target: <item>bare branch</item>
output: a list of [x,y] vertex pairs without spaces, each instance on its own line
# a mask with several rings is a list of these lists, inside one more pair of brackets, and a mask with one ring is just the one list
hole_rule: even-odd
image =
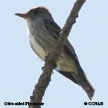
[[[31,98],[30,102],[33,103],[40,103],[42,102],[42,98],[49,83],[51,79],[51,75],[53,70],[56,66],[57,59],[61,52],[63,46],[66,40],[66,39],[68,36],[72,27],[75,22],[77,17],[78,17],[78,13],[82,6],[86,0],[77,0],[74,5],[68,18],[67,19],[66,23],[63,28],[59,35],[59,38],[57,42],[56,47],[52,53],[48,55],[47,59],[46,60],[42,75],[40,77],[38,83],[37,83],[33,92],[33,96],[31,96]],[[28,107],[31,108],[41,108],[41,106],[39,105],[36,106],[32,105]]]

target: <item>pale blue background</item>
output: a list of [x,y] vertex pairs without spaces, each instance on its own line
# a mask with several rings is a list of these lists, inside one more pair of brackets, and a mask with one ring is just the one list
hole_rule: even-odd
[[[0,108],[27,108],[27,106],[4,106],[4,101],[14,102],[18,102],[18,101],[22,102],[29,101],[29,97],[31,96],[34,86],[37,82],[39,77],[42,72],[41,68],[45,63],[39,59],[32,51],[29,44],[24,21],[20,18],[14,15],[15,13],[20,12],[25,12],[33,7],[40,6],[45,6],[49,9],[53,16],[56,21],[62,28],[68,16],[73,5],[76,0],[1,0],[0,3]],[[79,17],[70,34],[69,39],[73,45],[75,49],[81,64],[88,78],[94,87],[96,91],[94,97],[92,101],[95,102],[104,102],[104,106],[91,106],[93,108],[108,108],[108,0],[87,0],[80,12]],[[90,101],[87,96],[85,92],[78,86],[55,71],[52,76],[52,80],[46,91],[43,101],[46,104],[41,108],[90,108],[90,106],[83,106],[85,101],[89,102]]]

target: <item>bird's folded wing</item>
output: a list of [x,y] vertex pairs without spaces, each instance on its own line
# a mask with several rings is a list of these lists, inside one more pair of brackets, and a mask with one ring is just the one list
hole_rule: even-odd
[[[57,25],[59,24],[56,24],[53,20],[45,19],[44,18],[43,22],[46,29],[51,35],[52,36],[57,40],[59,36],[60,31],[61,33],[61,28]],[[68,40],[67,38],[65,45],[64,44],[64,49],[70,57],[72,57],[73,60],[75,60],[75,63],[79,64],[79,62],[76,54],[74,50],[74,49],[71,44]]]

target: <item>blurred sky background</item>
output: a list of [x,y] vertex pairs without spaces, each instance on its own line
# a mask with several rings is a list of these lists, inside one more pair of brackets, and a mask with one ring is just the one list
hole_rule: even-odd
[[[3,102],[24,102],[29,101],[33,91],[34,87],[38,80],[42,72],[41,67],[45,64],[35,55],[30,47],[27,34],[24,20],[14,15],[16,13],[25,12],[29,10],[30,8],[40,6],[46,6],[52,14],[56,22],[61,26],[62,28],[66,20],[75,1],[76,0],[1,0],[0,3],[0,61],[0,108],[26,108],[29,106],[5,106]],[[108,0],[87,0],[81,10],[78,18],[72,29],[70,34],[68,38],[74,47],[79,59],[80,63],[84,70],[89,80],[94,87],[96,91],[94,97],[92,101],[95,102],[104,102],[104,106],[92,106],[92,108],[108,108],[108,50]],[[51,82],[47,89],[43,98],[44,106],[41,107],[44,108],[90,108],[89,104],[85,107],[84,102],[90,102],[86,94],[82,89],[82,88],[72,82],[55,71],[54,71]]]

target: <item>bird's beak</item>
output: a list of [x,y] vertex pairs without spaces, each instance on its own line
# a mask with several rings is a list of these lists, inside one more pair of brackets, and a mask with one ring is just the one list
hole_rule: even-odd
[[27,14],[18,13],[14,14],[25,19],[27,18]]

